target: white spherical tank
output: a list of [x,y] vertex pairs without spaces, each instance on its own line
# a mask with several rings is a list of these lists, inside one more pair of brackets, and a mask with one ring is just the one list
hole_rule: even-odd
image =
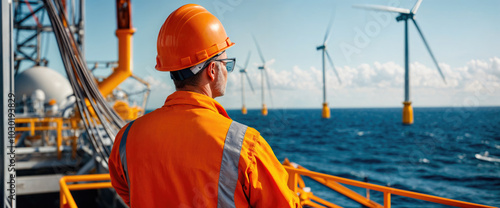
[[56,102],[56,103],[60,108],[65,106],[71,102],[75,98],[69,99],[67,98],[73,94],[72,88],[67,78],[60,74],[54,70],[46,67],[40,66],[36,66],[22,72],[15,77],[15,89],[16,103],[21,103],[23,95],[29,99],[35,91],[40,90],[44,92],[45,96],[44,102],[47,103],[53,98]]

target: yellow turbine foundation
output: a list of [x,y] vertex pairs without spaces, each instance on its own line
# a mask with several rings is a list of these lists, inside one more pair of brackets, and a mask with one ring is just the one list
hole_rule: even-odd
[[268,112],[266,104],[263,104],[262,109],[261,111],[262,115],[267,116],[268,114]]
[[322,114],[322,118],[326,118],[326,119],[330,118],[330,110],[328,106],[328,103],[324,102],[326,103],[323,103]]
[[411,102],[403,102],[404,105],[403,110],[403,124],[408,125],[414,124],[412,123],[414,122],[413,115],[413,110],[411,104]]
[[242,114],[246,115],[247,113],[247,108],[245,106],[244,104],[241,110]]

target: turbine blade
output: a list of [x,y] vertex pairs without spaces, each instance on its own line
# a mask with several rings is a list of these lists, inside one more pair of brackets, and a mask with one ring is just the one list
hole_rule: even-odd
[[253,38],[255,43],[258,50],[259,55],[263,64],[265,64],[265,60],[262,53],[258,43],[255,37],[255,36],[252,35]]
[[394,12],[398,13],[409,14],[410,12],[410,10],[408,9],[392,7],[377,5],[355,5],[352,7],[363,9],[379,11]]
[[250,59],[251,51],[249,51],[246,62],[245,63],[245,70],[248,66],[249,60]]
[[267,70],[267,68],[264,68],[265,79],[266,79],[269,95],[271,100],[271,104],[273,104],[273,98],[271,89],[270,85],[269,78]]
[[412,14],[415,14],[417,11],[419,7],[422,2],[422,0],[417,0],[416,4],[414,6],[411,11]]
[[331,66],[333,69],[340,84],[342,84],[342,82],[339,75],[337,70],[336,69],[332,60],[327,50],[326,53],[326,54],[329,61],[331,65]]
[[333,25],[334,17],[335,17],[332,13],[332,17],[331,17],[329,22],[327,28],[324,39],[323,45],[325,45],[329,38],[332,25]]
[[255,93],[254,89],[251,82],[250,78],[247,72],[245,72],[246,77],[249,84],[253,93]]
[[438,70],[445,84],[447,84],[447,83],[441,69],[440,68],[437,61],[432,52],[429,45],[428,44],[423,34],[418,25],[414,19],[412,19],[412,20],[418,31],[426,47]]

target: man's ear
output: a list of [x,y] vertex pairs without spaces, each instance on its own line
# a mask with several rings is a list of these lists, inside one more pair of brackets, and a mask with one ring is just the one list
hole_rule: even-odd
[[215,73],[216,73],[216,69],[215,62],[211,62],[207,67],[207,69],[205,70],[207,74],[209,81],[214,81],[216,76]]

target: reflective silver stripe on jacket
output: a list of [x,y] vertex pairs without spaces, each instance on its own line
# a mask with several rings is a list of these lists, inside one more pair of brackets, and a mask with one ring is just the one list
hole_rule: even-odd
[[238,167],[241,149],[244,138],[247,128],[248,127],[235,121],[233,121],[230,126],[225,140],[223,154],[221,164],[218,186],[218,208],[235,207],[234,194],[236,188],[238,177]]
[[126,145],[128,133],[132,125],[135,120],[131,122],[130,122],[122,136],[119,147],[119,152],[123,170],[124,170],[125,177],[126,177],[129,190],[130,192],[130,183],[128,171],[126,153]]

